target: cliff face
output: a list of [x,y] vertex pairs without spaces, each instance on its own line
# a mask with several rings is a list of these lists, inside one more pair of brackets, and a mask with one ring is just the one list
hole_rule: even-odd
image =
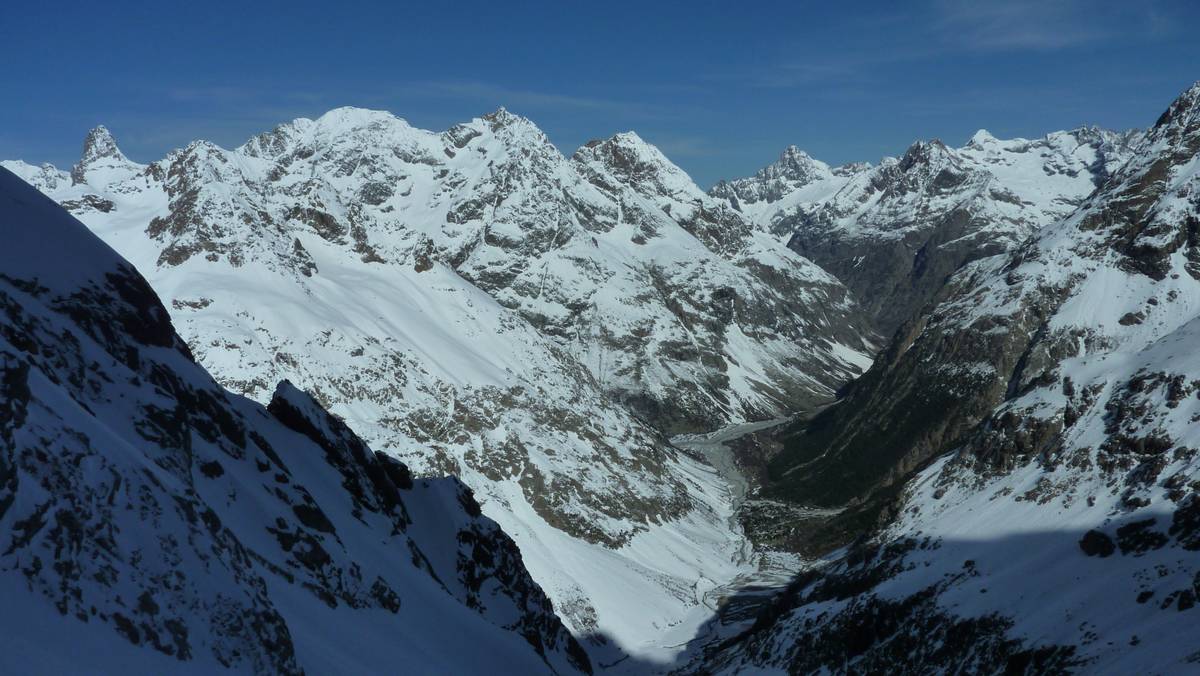
[[[266,404],[279,380],[290,380],[347,421],[371,446],[403,460],[417,476],[457,475],[474,490],[483,509],[522,545],[527,564],[575,630],[639,645],[654,626],[676,625],[702,601],[686,590],[699,575],[732,579],[743,536],[723,514],[732,508],[721,479],[665,441],[669,434],[712,430],[733,422],[777,417],[825,399],[868,364],[871,331],[843,285],[695,185],[657,150],[631,133],[595,142],[565,158],[530,121],[502,110],[439,133],[418,130],[387,113],[346,108],[280,126],[231,151],[200,141],[147,166],[129,162],[101,129],[90,135],[74,175],[10,163],[132,261],[164,299],[187,345],[222,385]],[[631,607],[610,594],[615,578],[644,602]],[[622,547],[633,544],[663,553],[646,558]]]
[[1200,591],[1200,452],[1200,364],[1196,349],[1200,318],[1200,91],[1197,83],[1170,106],[1123,165],[1074,211],[1012,252],[978,261],[958,272],[933,310],[901,330],[883,355],[842,401],[795,438],[774,465],[777,491],[819,504],[849,504],[844,518],[875,516],[875,533],[830,567],[801,577],[751,631],[709,656],[716,670],[771,666],[796,670],[868,671],[893,669],[1058,671],[1064,669],[1180,671],[1197,662],[1192,617]]
[[1118,133],[1092,128],[1082,128],[1033,140],[1000,140],[981,130],[962,148],[950,148],[938,140],[914,143],[900,159],[885,158],[878,166],[850,165],[833,169],[793,148],[756,176],[718,185],[711,194],[722,198],[847,284],[882,333],[887,338],[907,319],[915,318],[943,287],[949,276],[967,262],[1010,250],[1037,230],[1067,215],[1126,161],[1141,135],[1137,132]]
[[[76,669],[209,672],[221,667],[256,673],[388,669],[412,659],[451,670],[479,670],[500,655],[535,672],[589,671],[588,659],[525,569],[513,541],[481,514],[469,490],[455,479],[414,480],[403,463],[376,453],[306,394],[285,382],[278,386],[268,408],[226,391],[195,361],[150,287],[134,269],[61,208],[6,170],[0,169],[0,531],[0,580],[10,604],[4,623],[6,671]],[[46,635],[72,649],[54,655],[46,650]]]

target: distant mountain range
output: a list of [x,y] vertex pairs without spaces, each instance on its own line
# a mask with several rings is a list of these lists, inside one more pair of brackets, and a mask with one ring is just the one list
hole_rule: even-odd
[[949,148],[940,141],[916,142],[898,159],[886,158],[877,166],[857,164],[831,168],[793,147],[753,177],[717,184],[710,193],[724,199],[848,285],[881,332],[889,336],[905,320],[919,313],[943,285],[947,277],[968,261],[1008,250],[1042,227],[1066,216],[1128,159],[1141,134],[1135,130],[1121,133],[1093,128],[1082,128],[1035,139],[1000,140],[981,130],[962,148]]
[[772,463],[770,492],[804,503],[845,506],[832,526],[869,523],[876,535],[853,545],[831,566],[800,576],[748,632],[708,657],[713,671],[770,668],[802,673],[824,669],[862,672],[923,671],[1185,673],[1200,663],[1195,605],[1200,594],[1200,234],[1200,87],[1199,82],[1178,98],[1071,213],[1038,231],[1010,252],[972,262],[956,272],[932,309],[902,326],[868,372],[849,387],[842,401],[793,433]]
[[[80,162],[69,171],[8,165],[65,206],[147,275],[201,363],[231,390],[267,403],[278,381],[289,379],[342,418],[373,447],[402,459],[420,476],[456,475],[473,488],[485,511],[518,540],[529,566],[575,632],[611,634],[629,644],[702,608],[693,584],[701,575],[723,582],[750,564],[731,561],[743,539],[728,527],[729,498],[718,476],[668,443],[666,434],[709,431],[737,421],[781,416],[824,399],[870,364],[871,332],[844,286],[726,205],[699,190],[684,173],[634,134],[622,134],[563,157],[532,122],[503,110],[440,133],[422,131],[387,113],[348,108],[279,126],[231,152],[201,141],[147,166],[130,162],[103,127],[89,133]],[[627,590],[642,602],[606,598],[615,588]]]
[[[484,671],[483,650],[511,659],[511,671],[799,672],[1177,670],[1200,659],[1188,614],[1200,594],[1200,400],[1194,329],[1200,308],[1200,83],[1143,133],[1082,128],[1033,140],[1000,140],[981,130],[963,148],[919,141],[900,158],[832,168],[793,147],[755,175],[705,190],[633,132],[591,142],[565,158],[531,122],[502,109],[439,133],[420,130],[387,113],[347,108],[284,124],[231,151],[200,140],[149,165],[129,161],[103,126],[88,134],[80,161],[68,171],[8,160],[0,184],[6,359],[0,513],[13,535],[5,578],[36,616],[95,651],[124,636],[110,664],[224,666],[253,671],[374,671],[405,656],[438,671]],[[794,578],[767,602],[727,594],[768,572]],[[11,628],[25,647],[10,664],[36,668],[38,625]],[[53,199],[118,253],[21,182],[17,176]],[[405,609],[430,608],[426,624]]]

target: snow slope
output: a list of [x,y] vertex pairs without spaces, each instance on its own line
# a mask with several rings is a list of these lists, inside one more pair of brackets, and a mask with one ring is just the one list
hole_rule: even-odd
[[67,207],[148,277],[199,361],[234,391],[266,402],[276,381],[288,378],[344,419],[373,446],[404,460],[419,476],[458,474],[522,550],[526,564],[579,635],[610,635],[627,650],[654,650],[664,627],[701,622],[703,585],[727,583],[754,563],[738,559],[745,539],[731,523],[729,491],[713,468],[670,445],[663,433],[707,431],[738,421],[775,417],[825,398],[869,363],[869,333],[845,287],[694,185],[683,172],[633,133],[591,143],[565,159],[531,122],[502,110],[438,134],[417,129],[388,113],[346,108],[282,125],[231,151],[200,141],[147,166],[128,161],[101,127],[88,136],[83,158],[70,173],[10,161],[8,166]]
[[878,166],[854,165],[832,169],[790,147],[778,161],[751,177],[717,185],[711,194],[722,198],[847,284],[876,320],[881,332],[888,335],[932,300],[950,274],[966,262],[1011,249],[1040,228],[1067,215],[1125,161],[1138,132],[1117,133],[1094,128],[1081,128],[1034,139],[999,140],[981,129],[963,147],[953,149],[936,140],[913,144],[900,159],[885,158]]
[[865,162],[833,167],[810,156],[796,146],[788,146],[776,161],[760,170],[752,177],[721,181],[710,190],[711,195],[729,201],[734,208],[744,213],[754,222],[764,226],[773,234],[786,241],[792,236],[794,227],[788,219],[789,215],[813,210],[832,198],[859,174],[870,172],[873,167]]
[[813,468],[847,466],[851,454],[879,468],[868,479],[887,482],[887,468],[919,469],[894,503],[881,512],[889,524],[867,544],[854,547],[826,570],[798,579],[759,625],[712,658],[718,671],[750,668],[871,672],[881,670],[1052,672],[1065,669],[1104,673],[1188,673],[1200,662],[1200,449],[1200,87],[1198,82],[1176,100],[1133,150],[1129,160],[1074,212],[1014,251],[972,263],[952,279],[946,297],[906,335],[902,330],[858,390],[839,405],[837,443],[826,447],[821,463],[803,462],[792,477],[806,490],[823,495],[830,478],[814,483]]
[[512,540],[484,516],[467,488],[454,478],[414,480],[404,464],[369,449],[344,424],[286,381],[277,387],[267,408],[223,389],[194,360],[149,286],[129,265],[65,211],[5,169],[0,169],[0,528],[0,585],[8,602],[0,628],[0,672],[209,673],[224,669],[260,674],[404,671],[430,673],[494,671],[501,663],[512,673],[571,673],[590,670],[586,655],[553,612],[550,602],[529,575]]

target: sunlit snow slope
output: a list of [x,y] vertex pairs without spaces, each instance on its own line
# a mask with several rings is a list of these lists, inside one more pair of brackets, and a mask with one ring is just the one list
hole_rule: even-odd
[[374,451],[303,392],[284,381],[265,406],[224,390],[199,366],[173,329],[162,304],[137,272],[64,210],[5,169],[0,168],[0,585],[6,604],[0,622],[0,673],[212,673],[226,668],[241,673],[485,673],[501,667],[515,674],[588,672],[588,657],[553,612],[549,601],[527,572],[515,544],[492,522],[482,516],[469,490],[454,478],[414,479],[404,464]]
[[520,546],[527,565],[576,633],[610,635],[630,650],[653,647],[666,627],[702,620],[702,593],[744,571],[742,534],[730,523],[728,489],[713,469],[670,446],[666,433],[706,431],[739,421],[776,417],[824,399],[869,363],[870,334],[844,286],[724,204],[706,195],[654,148],[631,133],[588,144],[568,159],[530,122],[503,110],[437,134],[416,129],[387,113],[339,108],[315,120],[297,119],[230,151],[199,141],[148,166],[129,162],[103,127],[91,132],[81,162],[69,173],[10,161],[9,166],[65,206],[137,266],[169,305],[173,319],[200,362],[230,389],[265,402],[276,382],[287,377],[345,420],[374,447],[403,459],[419,475],[457,474]]
[[1010,253],[971,263],[951,280],[946,299],[895,341],[844,401],[831,410],[837,433],[812,435],[821,459],[784,454],[779,461],[800,468],[790,478],[794,495],[820,500],[836,499],[831,487],[852,473],[859,496],[917,470],[893,505],[884,531],[824,571],[801,577],[755,629],[713,659],[712,670],[766,669],[870,673],[895,671],[1043,673],[1071,669],[1093,673],[1192,673],[1200,662],[1200,303],[1200,88],[1199,82],[1174,102],[1132,150],[1130,158],[1073,212]]
[[855,164],[832,168],[793,147],[755,176],[719,184],[711,191],[847,284],[863,303],[882,333],[889,336],[901,323],[917,314],[941,289],[947,277],[965,263],[1010,249],[1039,229],[1068,214],[1125,162],[1140,132],[1116,133],[1092,127],[1052,133],[1042,138],[1000,140],[981,129],[963,147],[951,148],[937,140],[914,143],[900,159],[886,158],[877,166]]

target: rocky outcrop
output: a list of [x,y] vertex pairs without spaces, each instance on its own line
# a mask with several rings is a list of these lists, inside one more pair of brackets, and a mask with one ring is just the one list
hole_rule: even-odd
[[[735,575],[723,548],[742,536],[719,514],[729,507],[716,477],[666,442],[667,434],[715,429],[730,422],[776,417],[827,399],[869,362],[872,334],[845,287],[701,189],[654,148],[632,133],[590,143],[567,159],[532,122],[503,109],[439,133],[422,131],[387,113],[346,108],[279,126],[232,151],[198,141],[119,180],[92,167],[85,183],[45,189],[126,254],[163,295],[197,359],[227,387],[267,404],[278,381],[291,380],[349,423],[371,446],[402,459],[418,477],[455,474],[474,490],[481,507],[521,544],[528,564],[580,634],[606,631],[639,644],[646,630],[679,621],[699,600],[679,591],[704,571]],[[615,574],[653,599],[658,616],[623,607],[624,617],[595,612]],[[640,539],[664,550],[662,562],[630,562],[612,553]],[[712,538],[698,545],[691,518],[710,525]],[[580,555],[610,563],[595,569],[570,564]]]
[[[0,583],[7,588],[12,620],[5,623],[4,665],[55,664],[63,670],[169,670],[173,667],[277,674],[345,668],[387,671],[411,655],[421,655],[422,667],[475,670],[500,656],[535,672],[589,672],[589,660],[525,569],[514,543],[478,510],[467,488],[455,479],[414,480],[403,463],[374,451],[307,395],[284,382],[267,408],[224,390],[198,365],[171,325],[167,312],[141,276],[64,211],[6,170],[0,169],[0,518]],[[56,656],[47,637],[74,650]],[[476,655],[480,642],[499,652]],[[431,652],[425,642],[436,636],[440,649]]]
[[[960,441],[1000,403],[1061,382],[1061,362],[1076,355],[1117,348],[1131,335],[1161,335],[1167,309],[1192,293],[1187,278],[1168,275],[1172,264],[1185,268],[1190,255],[1187,195],[1190,178],[1183,168],[1197,152],[1189,115],[1178,101],[1167,116],[1148,132],[1137,155],[1069,217],[1006,256],[998,256],[970,265],[955,276],[931,312],[903,326],[872,369],[848,390],[844,404],[831,409],[797,438],[775,467],[777,477],[818,502],[839,503],[894,482],[931,457]],[[1093,307],[1086,319],[1075,314],[1080,307],[1096,301],[1096,281],[1113,269],[1130,278],[1138,313],[1155,312],[1157,328],[1136,328],[1123,311],[1109,323],[1105,312]]]
[[832,169],[790,148],[779,161],[753,177],[717,186],[711,193],[724,197],[770,231],[789,241],[790,246],[846,283],[874,319],[879,332],[889,337],[904,321],[916,317],[943,287],[950,275],[966,263],[1010,250],[1038,229],[1066,215],[1125,162],[1139,136],[1135,131],[1122,134],[1091,128],[1082,128],[1033,140],[1000,140],[981,130],[962,148],[950,148],[938,140],[914,143],[899,160],[886,159],[875,168],[858,165]]
[[800,579],[754,627],[709,657],[727,671],[765,667],[850,672],[900,668],[937,671],[1186,670],[1197,662],[1192,624],[1200,566],[1193,554],[1200,467],[1196,422],[1200,417],[1200,364],[1194,348],[1200,338],[1200,281],[1189,272],[1197,244],[1190,234],[1199,210],[1200,82],[1182,95],[1147,133],[1133,156],[1071,215],[1044,229],[1014,252],[970,264],[956,275],[932,311],[900,330],[880,359],[844,399],[790,439],[773,468],[775,491],[819,504],[849,504],[829,529],[843,536],[825,540],[832,547],[856,539],[843,560]]

